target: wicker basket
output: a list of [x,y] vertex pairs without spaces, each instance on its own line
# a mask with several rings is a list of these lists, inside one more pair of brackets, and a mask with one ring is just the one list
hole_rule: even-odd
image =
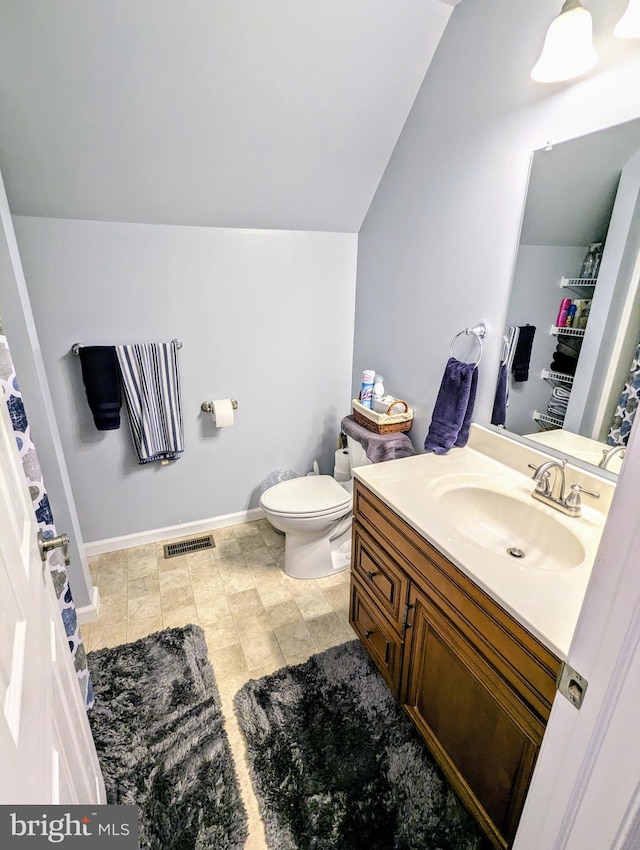
[[[408,431],[412,428],[413,412],[404,400],[395,400],[386,413],[379,413],[363,406],[359,400],[353,399],[352,402],[354,419],[361,425],[376,434],[383,434]],[[390,414],[389,409],[398,404],[405,405],[405,411],[401,413]]]

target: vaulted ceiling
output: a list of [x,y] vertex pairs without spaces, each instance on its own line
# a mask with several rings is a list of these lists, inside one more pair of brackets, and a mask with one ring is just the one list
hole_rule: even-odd
[[117,221],[253,228],[358,231],[457,0],[3,0],[0,6],[0,165],[13,214]]

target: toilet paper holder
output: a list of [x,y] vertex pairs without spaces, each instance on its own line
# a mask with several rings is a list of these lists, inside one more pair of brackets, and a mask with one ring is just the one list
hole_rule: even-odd
[[[200,407],[201,411],[207,413],[213,413],[213,406],[211,401],[203,401]],[[238,402],[234,399],[230,399],[233,410],[238,410]]]

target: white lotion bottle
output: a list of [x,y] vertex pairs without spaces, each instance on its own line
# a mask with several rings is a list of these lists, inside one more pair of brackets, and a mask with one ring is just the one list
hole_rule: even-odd
[[376,373],[375,377],[373,391],[373,397],[374,401],[382,401],[384,394],[384,379],[382,375]]

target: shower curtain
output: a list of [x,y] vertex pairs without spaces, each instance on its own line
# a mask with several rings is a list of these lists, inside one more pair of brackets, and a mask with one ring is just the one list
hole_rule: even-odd
[[[4,393],[30,492],[39,529],[48,537],[57,536],[56,530],[35,447],[31,440],[29,427],[7,340],[0,322],[0,387]],[[76,612],[61,551],[57,548],[48,554],[47,562],[50,570],[78,680],[87,709],[92,708],[94,700],[93,690],[84,647],[79,631]]]
[[640,395],[640,342],[639,340],[630,368],[628,376],[619,399],[610,427],[606,441],[609,446],[626,445],[631,430],[638,406]]

